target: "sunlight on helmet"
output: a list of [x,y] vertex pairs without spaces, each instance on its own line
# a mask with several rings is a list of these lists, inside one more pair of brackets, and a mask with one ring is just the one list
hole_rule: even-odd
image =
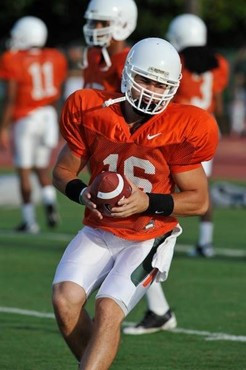
[[[153,115],[161,113],[166,108],[178,89],[181,77],[181,64],[179,56],[174,47],[168,42],[162,39],[156,38],[147,38],[134,45],[128,54],[123,72],[121,88],[122,93],[124,93],[128,102],[136,109],[144,113]],[[156,82],[163,86],[160,92],[153,91],[145,87],[145,83],[137,82],[137,76],[142,76],[146,79]]]

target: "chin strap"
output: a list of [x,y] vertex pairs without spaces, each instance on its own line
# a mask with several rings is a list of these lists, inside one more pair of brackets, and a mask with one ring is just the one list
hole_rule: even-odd
[[[101,51],[104,61],[106,65],[100,69],[103,71],[107,71],[111,66],[112,65],[111,60],[106,47],[102,47]],[[88,68],[88,51],[89,47],[86,47],[83,52],[83,55],[82,62],[79,64],[80,68],[84,69]]]
[[102,50],[102,55],[104,59],[106,66],[100,69],[103,71],[104,71],[108,70],[111,66],[112,65],[110,57],[108,53],[108,51],[106,47],[103,47]]
[[83,55],[81,63],[79,63],[79,67],[82,69],[86,69],[88,66],[88,47],[85,47],[84,51],[83,49]]
[[104,107],[108,107],[114,104],[125,101],[127,99],[125,98],[127,97],[123,96],[118,98],[106,100],[102,105]]

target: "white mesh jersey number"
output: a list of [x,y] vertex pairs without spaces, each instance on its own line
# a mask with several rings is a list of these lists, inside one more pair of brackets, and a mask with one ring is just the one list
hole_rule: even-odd
[[54,81],[53,64],[50,62],[46,62],[42,64],[38,63],[34,63],[30,65],[29,70],[28,70],[32,78],[32,90],[31,94],[33,99],[36,100],[40,100],[44,98],[56,95],[57,91],[56,87],[54,85]]
[[204,109],[206,110],[210,107],[212,100],[212,96],[213,78],[213,74],[209,71],[200,75],[192,74],[192,78],[196,81],[200,81],[200,91],[202,96],[201,98],[197,97],[193,97],[191,100],[191,104]]
[[[143,169],[146,174],[155,174],[155,167],[150,161],[133,156],[132,156],[125,160],[124,165],[124,175],[131,180],[134,184],[140,188],[145,192],[151,192],[152,188],[152,184],[149,180],[134,176],[134,168],[139,168]],[[117,172],[118,154],[110,154],[103,162],[104,164],[109,166],[109,171],[112,171]]]
[[104,86],[96,82],[91,82],[93,83],[88,83],[83,87],[86,88],[101,90],[104,90]]

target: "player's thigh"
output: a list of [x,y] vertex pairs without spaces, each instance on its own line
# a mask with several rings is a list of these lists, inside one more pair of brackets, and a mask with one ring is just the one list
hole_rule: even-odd
[[[114,266],[102,284],[97,294],[97,298],[109,297],[116,301],[126,315],[137,303],[142,297],[145,294],[153,279],[151,279],[153,270],[151,265],[152,251],[155,239],[151,239],[143,242],[135,242],[125,241],[125,247],[120,251],[116,257]],[[147,267],[146,261],[151,254],[150,262]],[[143,282],[147,280],[149,276],[149,284],[143,284]]]
[[99,230],[90,228],[85,226],[68,245],[57,268],[54,279],[53,284],[60,283],[66,281],[70,281],[75,283],[82,287],[86,293],[87,297],[89,296],[91,292],[98,288],[112,267],[113,265],[113,259],[102,237],[102,232]]
[[33,161],[33,166],[38,169],[44,169],[49,167],[50,160],[52,152],[52,149],[41,142],[40,141],[37,145],[37,146],[35,149]]
[[13,132],[14,144],[14,160],[16,167],[23,168],[30,168],[33,166],[33,162],[34,154],[37,143],[34,128],[35,128],[33,120],[28,116],[18,120],[15,124]]
[[44,168],[49,166],[50,159],[53,148],[57,147],[58,141],[58,131],[57,114],[55,108],[51,106],[45,106],[47,107],[42,107],[36,110],[33,114],[33,118],[35,119],[36,123],[39,127],[39,132],[38,134],[34,157],[34,166],[37,168]]
[[46,106],[41,108],[37,111],[39,124],[42,128],[42,141],[44,145],[51,149],[55,148],[57,146],[58,142],[59,133],[58,116],[56,110],[53,106]]

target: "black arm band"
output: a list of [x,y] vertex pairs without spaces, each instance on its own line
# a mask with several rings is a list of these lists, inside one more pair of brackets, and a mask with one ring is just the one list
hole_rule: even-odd
[[145,212],[145,213],[149,215],[153,215],[170,216],[173,212],[174,206],[174,202],[173,198],[171,194],[165,194],[145,193],[148,195],[149,199],[149,206]]
[[70,181],[69,181],[66,186],[65,191],[66,196],[70,199],[77,203],[82,204],[80,194],[81,196],[81,191],[87,187],[88,186],[79,179],[74,179]]

